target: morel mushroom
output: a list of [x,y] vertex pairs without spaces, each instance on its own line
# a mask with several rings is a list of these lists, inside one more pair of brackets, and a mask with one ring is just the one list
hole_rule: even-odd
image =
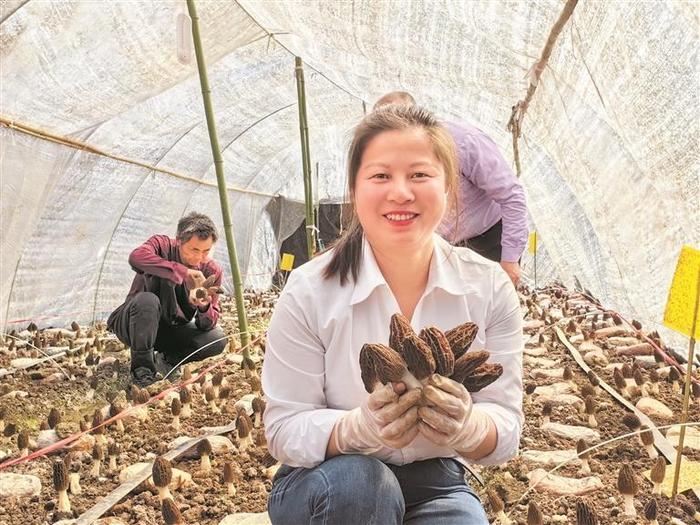
[[651,498],[647,503],[644,508],[644,515],[645,519],[649,525],[658,525],[657,516],[658,511],[658,507],[656,499]]
[[[123,410],[123,408],[120,402],[115,400],[110,403],[109,412],[110,418],[113,418],[119,415]],[[122,418],[118,418],[113,424],[116,429],[118,433],[123,433],[125,429],[123,423]]]
[[654,459],[658,457],[658,454],[654,446],[654,438],[653,434],[651,430],[648,426],[642,424],[641,429],[641,433],[639,434],[642,444],[645,448],[650,458]]
[[208,439],[205,438],[198,443],[197,448],[198,453],[200,457],[200,470],[205,473],[211,471],[211,465],[210,456],[212,452],[212,448],[211,444]]
[[412,328],[410,322],[406,317],[399,313],[396,313],[392,315],[390,322],[389,347],[396,351],[399,355],[403,356],[403,341],[410,335],[416,335]]
[[547,401],[543,404],[542,411],[542,421],[541,426],[549,424],[551,415],[552,414],[553,404],[551,401]]
[[476,369],[486,362],[490,356],[489,352],[485,350],[481,350],[479,351],[467,352],[455,360],[453,374],[449,377],[453,380],[459,383],[463,383],[465,379],[475,373]]
[[403,357],[409,371],[418,380],[422,382],[427,380],[429,376],[435,372],[436,364],[430,347],[419,336],[412,334],[403,340]]
[[512,522],[507,516],[504,511],[505,507],[504,503],[501,498],[498,494],[494,489],[488,489],[486,494],[489,502],[490,507],[492,511],[496,516],[496,521],[502,525],[508,525],[512,523]]
[[161,502],[167,498],[173,498],[169,490],[169,485],[172,480],[172,469],[170,461],[162,456],[158,456],[155,460],[152,467],[152,476],[153,482],[158,491],[158,497]]
[[0,432],[4,432],[5,428],[5,423],[4,418],[5,420],[6,411],[4,407],[0,407]]
[[525,385],[524,392],[525,393],[524,400],[525,404],[529,405],[532,401],[532,397],[537,387],[538,386],[534,383],[529,383]]
[[58,460],[53,463],[53,484],[57,494],[57,510],[61,513],[71,513],[71,507],[67,492],[69,485],[69,478],[67,468],[63,461]]
[[236,496],[236,488],[235,484],[236,478],[236,473],[234,464],[231,462],[227,462],[224,464],[223,471],[224,485],[226,486],[227,490],[229,496]]
[[628,386],[626,380],[623,375],[619,368],[615,368],[613,372],[613,379],[616,386],[620,392],[622,396],[629,399],[631,395],[628,390]]
[[171,402],[171,412],[172,416],[171,427],[177,432],[180,428],[180,417],[182,408],[179,396],[173,398]]
[[29,445],[29,434],[27,430],[23,430],[19,432],[17,439],[17,445],[19,452],[19,457],[26,457],[29,453],[28,449]]
[[636,510],[634,504],[634,497],[638,491],[638,485],[632,468],[628,463],[622,466],[619,472],[617,483],[617,488],[623,497],[624,505],[623,513],[625,516],[634,517],[636,516]]
[[429,327],[421,330],[419,337],[427,343],[431,351],[436,365],[434,372],[445,377],[450,377],[454,370],[455,359],[449,343],[444,333],[435,327]]
[[181,404],[181,412],[180,416],[184,419],[191,417],[191,407],[190,409],[191,401],[191,396],[190,392],[188,388],[184,388],[179,391],[179,396]]
[[599,521],[597,516],[595,512],[586,502],[582,500],[578,500],[576,504],[576,513],[577,525],[598,525]]
[[571,388],[574,393],[579,389],[573,379],[573,372],[569,366],[565,365],[563,370],[563,374],[562,376],[563,380],[567,382]]
[[251,376],[249,380],[249,385],[250,383],[252,393],[256,394],[257,396],[262,395],[262,387],[261,380],[258,376],[254,375],[256,376]]
[[421,388],[422,384],[408,371],[406,364],[398,353],[389,347],[381,344],[364,344],[360,352],[359,361],[361,372],[361,376],[366,390],[370,393],[374,391],[377,386],[391,382],[403,381],[408,389],[415,388]]
[[503,374],[503,368],[501,364],[497,363],[484,363],[477,368],[472,375],[466,377],[462,383],[470,393],[478,392],[498,379]]
[[252,445],[252,440],[251,433],[253,425],[249,416],[243,411],[238,417],[236,423],[236,429],[240,445],[240,451],[242,452]]
[[679,371],[675,367],[671,366],[668,377],[668,381],[672,383],[672,391],[676,394],[680,394],[680,383],[681,375]]
[[81,494],[82,490],[80,484],[80,463],[72,458],[70,453],[64,458],[64,462],[69,473],[69,490],[72,494],[77,495]]
[[585,384],[581,387],[580,392],[584,399],[589,396],[595,397],[597,394],[596,389],[590,384]]
[[538,506],[534,500],[530,500],[528,505],[527,520],[527,525],[544,525],[544,518],[542,513]]
[[588,424],[591,428],[595,428],[599,425],[595,417],[595,414],[597,410],[595,400],[593,396],[587,396],[585,399],[585,412],[588,417]]
[[101,413],[99,410],[95,410],[93,417],[92,424],[93,430],[92,432],[95,436],[96,443],[101,446],[106,446],[107,442],[105,434],[105,429],[103,423],[103,418]]
[[478,326],[474,323],[470,322],[466,322],[446,332],[445,335],[453,352],[455,360],[457,360],[468,351],[478,332]]
[[242,360],[241,366],[244,372],[244,377],[249,380],[252,375],[258,376],[254,361],[249,357],[244,356]]
[[166,525],[185,525],[185,522],[180,512],[172,498],[166,498],[161,501],[161,509],[164,521]]
[[634,371],[633,367],[628,363],[624,363],[620,369],[622,376],[626,379],[633,379]]
[[61,421],[61,415],[59,411],[55,408],[52,408],[49,413],[47,420],[50,429],[55,429],[56,425]]
[[224,377],[224,371],[218,371],[213,375],[212,380],[212,385],[216,399],[220,398],[219,397],[219,393],[223,383]]
[[210,385],[206,387],[204,392],[206,401],[212,413],[216,414],[220,413],[220,410],[216,403],[216,398],[213,386]]
[[664,481],[666,470],[666,460],[662,457],[657,457],[657,458],[650,472],[650,476],[653,486],[652,494],[661,494],[661,485]]
[[95,478],[99,478],[101,469],[101,464],[104,454],[102,447],[97,443],[95,443],[92,450],[92,457],[93,461],[91,471],[91,476]]
[[120,446],[116,441],[111,441],[107,448],[107,453],[109,458],[108,469],[113,472],[117,470],[117,458],[120,452]]
[[260,427],[261,419],[266,407],[266,403],[263,399],[259,397],[255,397],[252,401],[252,407],[254,414],[254,427],[256,428]]
[[577,455],[581,461],[581,466],[580,473],[586,475],[591,474],[589,459],[591,455],[590,451],[586,452],[589,447],[583,439],[579,439],[576,445],[576,449]]
[[[630,413],[628,413],[623,416],[622,421],[623,424],[628,427],[631,431],[636,432],[640,429],[642,425],[641,421],[637,415]],[[644,446],[644,445],[639,434],[637,434],[637,440],[640,445]]]

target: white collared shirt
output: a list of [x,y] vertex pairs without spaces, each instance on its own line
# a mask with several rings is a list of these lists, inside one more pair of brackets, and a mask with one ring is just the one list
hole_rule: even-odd
[[[365,238],[360,271],[356,283],[351,280],[341,287],[339,277],[324,280],[322,273],[333,253],[325,253],[293,271],[279,299],[269,325],[261,383],[267,399],[264,421],[269,450],[274,457],[288,466],[312,468],[324,461],[328,441],[335,423],[345,412],[359,406],[368,395],[363,385],[359,364],[359,352],[365,342],[388,344],[390,317],[400,309],[376,262],[371,248]],[[489,361],[503,364],[503,374],[498,380],[471,396],[474,404],[491,416],[498,433],[497,446],[491,454],[473,463],[500,464],[517,454],[523,421],[522,404],[522,317],[516,292],[507,275],[498,264],[484,258],[466,248],[453,247],[434,234],[434,249],[426,288],[415,309],[411,323],[416,332],[430,325],[445,331],[470,320],[480,326],[472,349],[487,349],[491,355]],[[454,450],[434,445],[421,434],[403,449],[381,449],[374,455],[389,463],[400,465],[434,457],[459,457]]]

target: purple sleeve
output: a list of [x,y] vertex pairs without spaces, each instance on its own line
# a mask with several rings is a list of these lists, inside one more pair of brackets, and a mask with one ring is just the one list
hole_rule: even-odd
[[[203,331],[212,330],[217,324],[220,313],[220,306],[218,294],[214,294],[206,310],[203,311],[199,310],[196,312],[195,323],[198,328]],[[220,286],[222,281],[222,268],[214,261],[210,259],[203,270],[204,277],[208,277],[212,275],[216,275],[215,286]]]
[[128,261],[133,270],[138,273],[151,275],[171,281],[177,285],[182,284],[187,274],[187,267],[179,263],[168,260],[172,246],[172,240],[166,236],[155,235],[151,237],[143,244],[131,252]]
[[517,262],[526,246],[528,235],[527,212],[526,201],[523,187],[501,154],[496,144],[483,132],[466,134],[463,138],[464,144],[464,151],[467,155],[467,165],[463,167],[465,176],[488,196],[500,205],[502,217],[502,253],[501,260],[511,262]]

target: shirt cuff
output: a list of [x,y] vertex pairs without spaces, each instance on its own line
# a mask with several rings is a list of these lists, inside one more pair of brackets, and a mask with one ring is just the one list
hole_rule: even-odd
[[504,463],[518,454],[522,424],[514,414],[500,405],[493,403],[475,403],[474,406],[490,416],[496,428],[498,436],[496,446],[493,452],[486,456],[476,460],[467,460],[472,463],[482,465],[498,465]]
[[501,252],[501,261],[508,262],[518,262],[522,255],[524,248],[519,248],[521,249],[516,248],[503,246]]

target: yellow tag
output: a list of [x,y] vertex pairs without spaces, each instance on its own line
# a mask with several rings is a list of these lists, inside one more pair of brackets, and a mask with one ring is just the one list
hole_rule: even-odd
[[282,256],[280,263],[280,269],[286,271],[290,271],[293,269],[293,265],[295,257],[293,254],[285,253]]
[[[700,278],[700,251],[685,244],[681,251],[669,293],[664,318],[664,324],[668,327],[695,339],[700,339],[700,310],[698,306],[698,282]],[[694,321],[692,315],[696,316]]]
[[[691,461],[684,457],[681,464],[677,492],[681,493],[687,490],[700,487],[700,463]],[[665,473],[664,480],[661,484],[661,492],[670,498],[672,494],[673,483],[675,470],[675,464],[667,464]],[[648,470],[643,473],[645,477],[651,481],[650,474],[651,470]]]
[[532,231],[529,235],[529,253],[534,254],[532,255],[536,254],[537,250],[537,233]]

